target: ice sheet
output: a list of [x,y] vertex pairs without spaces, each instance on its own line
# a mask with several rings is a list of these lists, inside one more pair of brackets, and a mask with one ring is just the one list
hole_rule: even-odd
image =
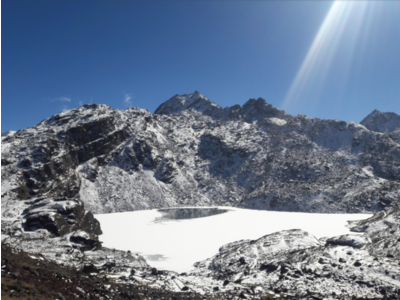
[[186,272],[192,270],[194,263],[212,256],[218,252],[219,247],[227,243],[242,239],[256,239],[267,234],[286,229],[303,229],[313,234],[318,238],[335,236],[350,233],[346,226],[348,220],[366,219],[372,215],[366,214],[325,214],[281,212],[228,208],[230,212],[222,214],[201,218],[181,220],[155,221],[155,219],[161,217],[161,213],[156,210],[150,210],[96,215],[95,217],[100,221],[103,232],[100,239],[106,247],[132,251],[134,253],[139,253],[145,257],[149,264],[160,270],[171,270],[179,272]]

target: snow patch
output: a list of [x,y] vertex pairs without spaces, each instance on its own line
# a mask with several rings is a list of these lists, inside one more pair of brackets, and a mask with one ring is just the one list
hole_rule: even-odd
[[267,118],[270,122],[274,124],[279,126],[283,126],[287,124],[287,121],[282,119],[271,117],[272,118]]

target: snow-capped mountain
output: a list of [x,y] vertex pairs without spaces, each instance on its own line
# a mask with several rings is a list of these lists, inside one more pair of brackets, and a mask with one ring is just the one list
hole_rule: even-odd
[[[302,115],[292,116],[260,99],[251,99],[243,105],[222,108],[197,92],[187,95],[176,95],[161,105],[154,114],[142,109],[116,110],[106,105],[91,104],[55,115],[30,128],[2,135],[2,244],[13,253],[26,252],[46,268],[48,260],[77,271],[82,278],[99,277],[104,284],[97,284],[93,295],[99,299],[108,293],[114,299],[126,299],[126,295],[116,288],[110,289],[109,280],[115,285],[154,288],[158,291],[187,292],[205,299],[264,299],[268,298],[311,299],[396,299],[400,297],[399,249],[400,227],[400,130],[396,115],[374,112],[360,124],[335,120],[312,119]],[[282,231],[266,235],[254,240],[242,240],[223,245],[217,254],[196,264],[196,268],[189,274],[151,268],[139,254],[102,247],[97,237],[101,232],[100,224],[91,214],[188,205],[193,206],[232,206],[260,209],[311,212],[377,212],[370,219],[349,223],[355,234],[317,239],[310,233],[298,229]],[[10,278],[18,279],[20,275],[7,260],[2,265]],[[87,290],[80,286],[79,293],[88,297]],[[31,270],[23,265],[24,273]]]
[[2,138],[2,199],[27,199],[34,196],[77,197],[84,202],[86,208],[94,213],[102,213],[187,205],[222,205],[261,209],[312,212],[366,212],[379,210],[400,198],[400,143],[389,134],[371,131],[358,123],[308,118],[302,115],[291,116],[260,99],[251,99],[242,106],[223,108],[211,102],[199,92],[188,95],[175,96],[161,105],[154,114],[142,109],[116,110],[106,105],[91,104],[55,115],[30,128],[10,133]]
[[395,113],[391,112],[384,113],[377,110],[375,110],[360,122],[360,123],[372,131],[384,133],[389,133],[389,136],[394,140],[400,143],[400,116]]
[[392,112],[388,112],[384,113],[377,110],[375,110],[362,120],[361,124],[373,131],[384,133],[388,133],[396,131],[400,129],[400,116]]
[[155,114],[162,115],[171,115],[183,112],[184,111],[194,111],[210,117],[214,120],[224,121],[229,120],[243,120],[250,123],[272,117],[284,119],[287,117],[285,112],[274,107],[261,98],[257,99],[251,99],[242,106],[238,105],[235,105],[231,107],[222,108],[221,106],[217,105],[196,91],[194,94],[176,95],[162,104],[155,110]]

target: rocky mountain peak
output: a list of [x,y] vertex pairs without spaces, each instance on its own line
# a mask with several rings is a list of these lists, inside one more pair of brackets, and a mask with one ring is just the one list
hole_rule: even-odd
[[362,120],[361,124],[373,131],[385,133],[388,133],[400,130],[400,116],[393,112],[381,112],[375,109],[375,110]]
[[188,109],[193,109],[198,111],[203,112],[211,106],[215,106],[221,109],[223,109],[216,105],[203,95],[196,91],[191,94],[178,95],[178,94],[174,96],[162,104],[155,110],[155,114],[176,114]]
[[265,99],[261,98],[248,100],[243,106],[237,105],[230,107],[223,108],[220,106],[212,102],[197,91],[195,93],[180,95],[176,95],[162,104],[156,109],[155,114],[176,114],[186,110],[193,110],[202,113],[203,115],[210,116],[213,120],[240,119],[250,123],[256,120],[261,120],[267,118],[278,118],[285,119],[289,116],[282,110],[280,110],[272,105],[267,103]]
[[240,112],[244,117],[246,121],[250,122],[255,120],[259,120],[267,118],[280,118],[285,119],[288,115],[282,110],[280,110],[272,105],[267,103],[265,99],[261,98],[256,99],[251,99],[246,102],[241,108]]

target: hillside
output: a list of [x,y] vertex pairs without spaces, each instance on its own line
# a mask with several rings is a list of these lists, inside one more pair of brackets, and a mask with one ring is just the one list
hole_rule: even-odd
[[103,213],[188,205],[220,205],[272,210],[312,212],[376,212],[400,198],[400,142],[390,134],[373,131],[360,124],[349,122],[308,118],[302,115],[291,116],[260,99],[251,99],[242,106],[220,107],[196,91],[188,95],[176,95],[161,105],[154,114],[142,109],[117,110],[105,105],[94,104],[63,112],[44,120],[36,126],[2,136],[2,199],[26,199],[39,196],[80,198],[92,213]]

